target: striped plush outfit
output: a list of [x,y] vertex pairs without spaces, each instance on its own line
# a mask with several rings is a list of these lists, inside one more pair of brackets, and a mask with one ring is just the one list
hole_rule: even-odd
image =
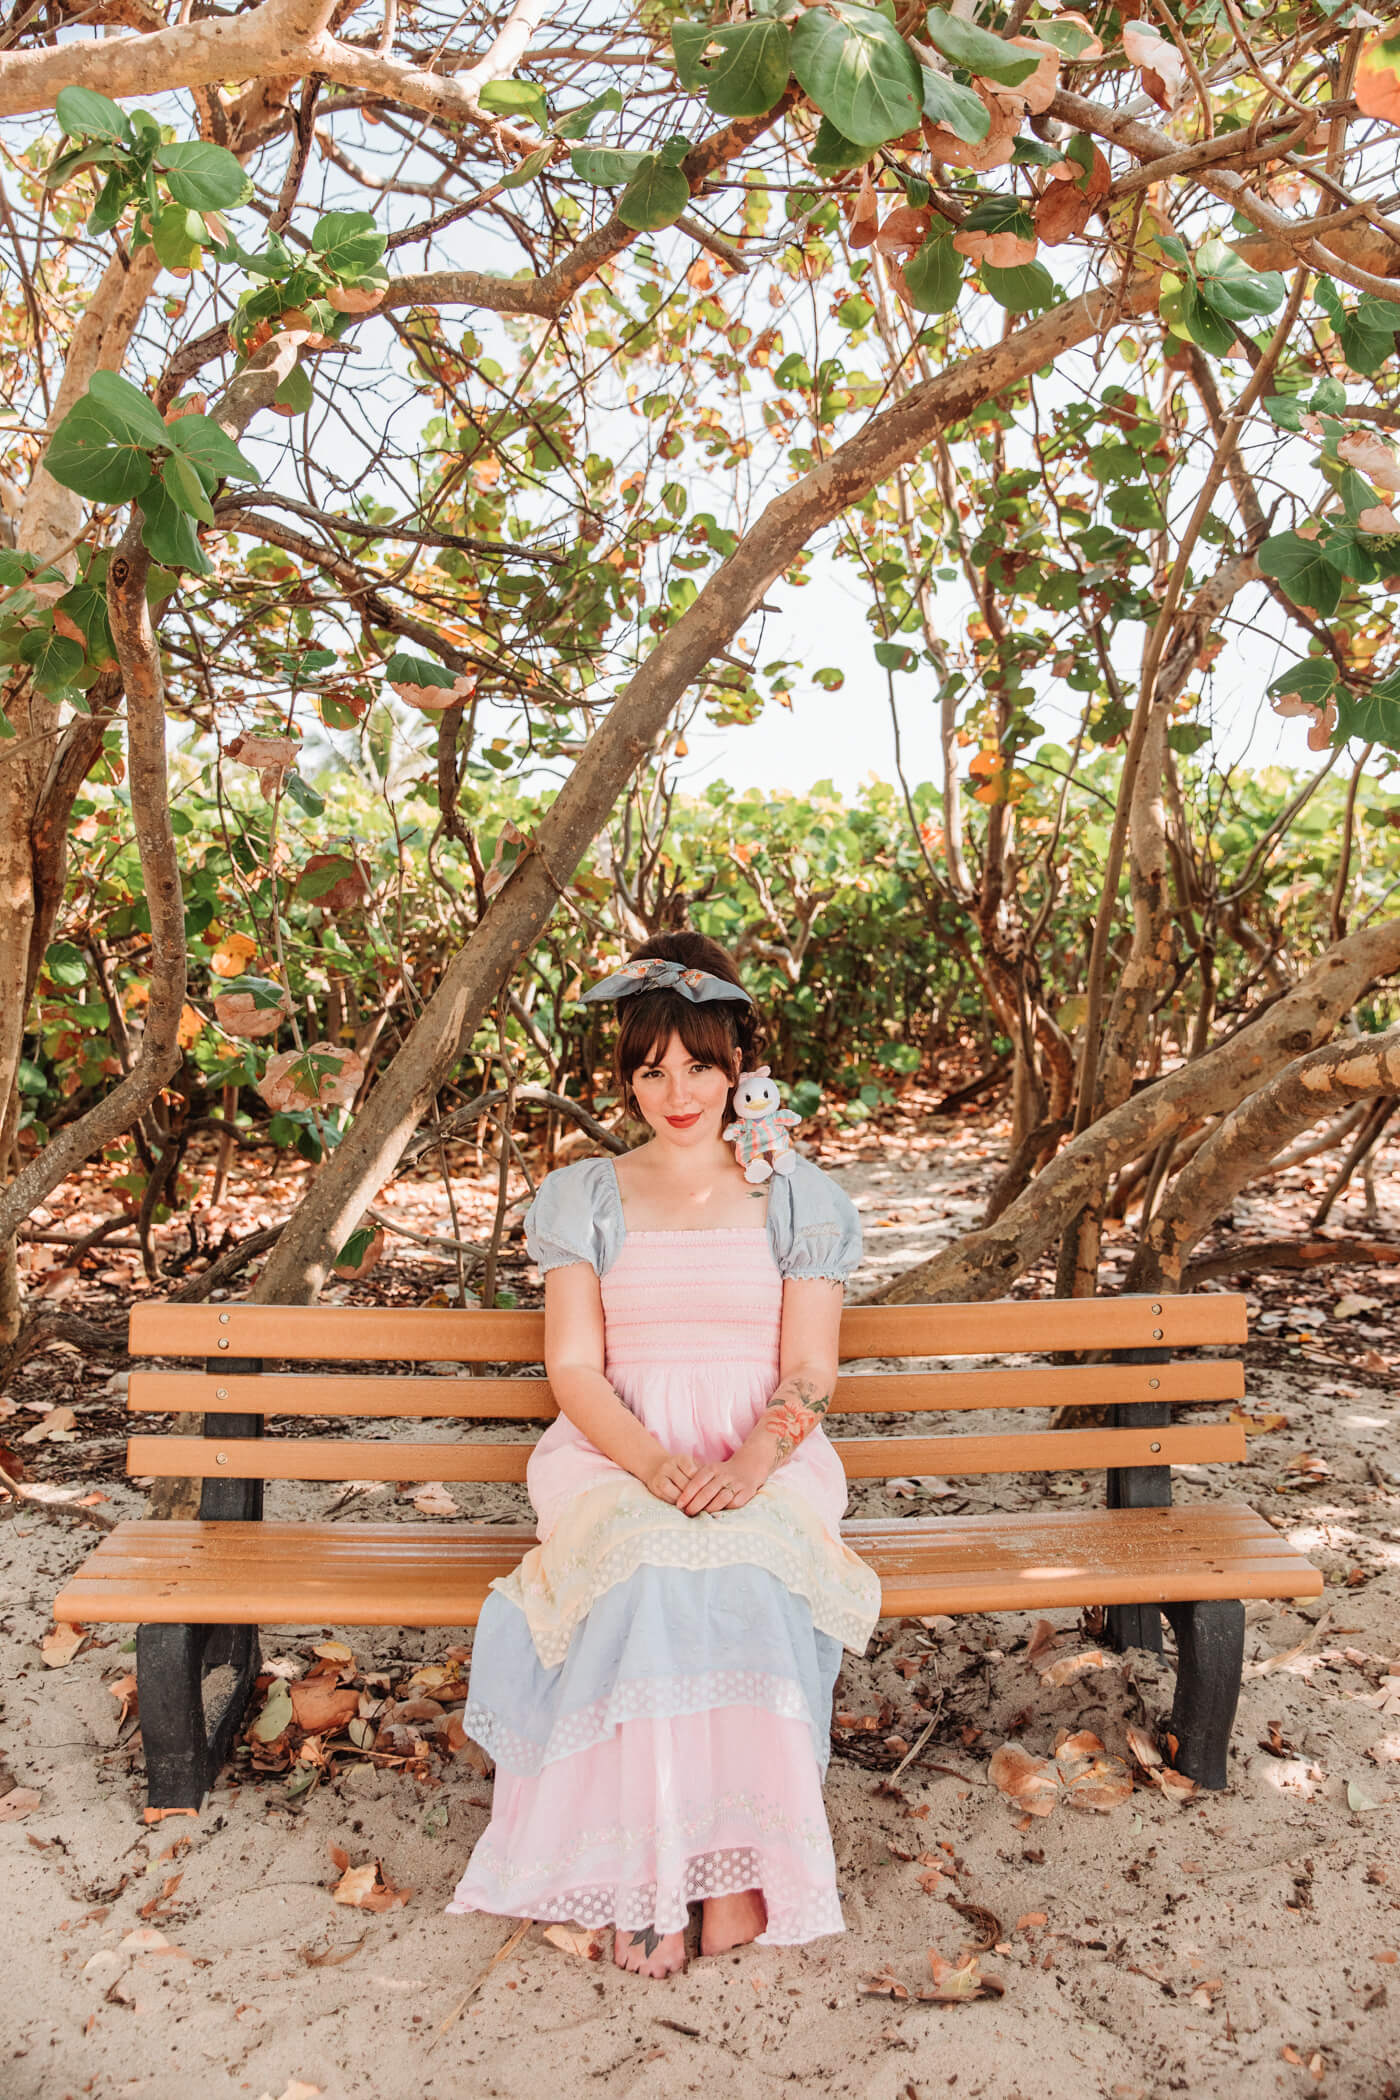
[[[654,1497],[561,1416],[536,1444],[526,1477],[542,1540],[513,1575],[494,1583],[477,1628],[465,1728],[497,1761],[493,1813],[448,1908],[666,1932],[684,1928],[688,1903],[758,1887],[767,1901],[766,1944],[796,1943],[843,1929],[822,1794],[832,1694],[843,1646],[862,1651],[879,1612],[878,1580],[838,1536],[846,1499],[845,1471],[822,1430],[814,1430],[743,1509],[691,1518]],[[612,1163],[594,1159],[548,1176],[526,1223],[532,1252],[541,1269],[588,1259],[600,1273],[606,1332],[606,1377],[664,1447],[708,1463],[731,1455],[749,1434],[777,1384],[784,1277],[845,1274],[859,1254],[859,1228],[845,1195],[807,1160],[771,1192],[767,1226],[697,1231],[625,1231]]]
[[791,1151],[791,1145],[785,1130],[800,1123],[802,1118],[788,1109],[775,1109],[757,1117],[738,1118],[726,1127],[723,1133],[723,1142],[735,1144],[738,1164],[745,1168],[752,1160],[771,1154],[778,1156]]

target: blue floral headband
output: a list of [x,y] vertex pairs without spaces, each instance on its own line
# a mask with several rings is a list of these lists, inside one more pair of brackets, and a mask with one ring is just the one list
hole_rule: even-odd
[[584,1001],[618,1000],[643,991],[674,990],[693,1003],[721,1000],[738,1001],[752,1005],[752,999],[743,987],[696,968],[687,967],[676,961],[655,958],[631,961],[588,988],[581,996]]

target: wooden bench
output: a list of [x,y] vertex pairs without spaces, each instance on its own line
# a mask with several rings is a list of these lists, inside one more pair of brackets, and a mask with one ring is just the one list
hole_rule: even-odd
[[[127,1455],[131,1475],[199,1476],[205,1483],[197,1522],[121,1522],[80,1568],[54,1604],[59,1621],[136,1623],[141,1718],[152,1806],[199,1806],[227,1754],[259,1669],[258,1626],[472,1626],[492,1578],[509,1572],[535,1539],[527,1525],[262,1521],[264,1480],[523,1482],[530,1442],[359,1440],[264,1435],[266,1417],[549,1421],[557,1411],[542,1376],[274,1373],[269,1363],[540,1365],[542,1312],[145,1305],[130,1316],[133,1355],[204,1358],[203,1371],[134,1371],[127,1404],[136,1412],[203,1412],[203,1437],[133,1435]],[[1215,1295],[847,1309],[841,1327],[842,1362],[1077,1351],[1106,1361],[842,1376],[831,1410],[839,1416],[1107,1405],[1113,1427],[985,1434],[836,1436],[835,1445],[852,1480],[1105,1469],[1107,1506],[848,1522],[845,1535],[880,1575],[885,1616],[1105,1606],[1113,1645],[1161,1650],[1163,1613],[1175,1631],[1179,1663],[1172,1720],[1179,1768],[1209,1789],[1222,1787],[1242,1668],[1245,1599],[1320,1595],[1323,1577],[1253,1509],[1226,1501],[1171,1508],[1171,1465],[1242,1459],[1245,1439],[1239,1423],[1171,1424],[1174,1405],[1239,1401],[1244,1373],[1238,1358],[1173,1359],[1173,1350],[1245,1341],[1244,1298]]]

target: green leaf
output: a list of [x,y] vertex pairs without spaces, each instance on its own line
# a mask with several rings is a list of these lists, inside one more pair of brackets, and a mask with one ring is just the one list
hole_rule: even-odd
[[119,222],[131,189],[130,181],[122,171],[114,171],[106,180],[88,217],[86,229],[91,235],[110,231]]
[[500,189],[508,191],[523,187],[535,178],[548,164],[552,155],[552,147],[547,143],[527,156],[517,167],[500,180]]
[[1036,261],[1006,269],[996,268],[984,262],[978,266],[981,279],[988,293],[1010,313],[1024,313],[1036,311],[1054,304],[1056,296],[1055,283],[1048,270]]
[[120,106],[102,94],[83,87],[69,86],[60,90],[54,107],[64,134],[75,138],[94,137],[128,143],[132,137],[131,125]]
[[1378,745],[1392,752],[1400,752],[1400,695],[1387,692],[1385,684],[1358,693],[1342,684],[1336,689],[1337,725],[1334,740],[1338,745],[1354,740]]
[[1050,20],[1037,20],[1033,26],[1035,38],[1052,45],[1066,58],[1072,61],[1078,58],[1094,40],[1093,32],[1071,22],[1058,22]]
[[317,221],[312,237],[313,249],[331,274],[342,279],[358,277],[378,263],[385,250],[387,238],[370,213],[337,211],[325,214]]
[[1320,544],[1291,531],[1265,539],[1258,551],[1258,564],[1263,574],[1278,581],[1292,601],[1325,618],[1331,617],[1337,610],[1341,593],[1341,578],[1336,568],[1328,562]]
[[623,98],[617,89],[612,87],[569,112],[557,121],[554,128],[557,136],[566,140],[585,137],[597,117],[606,112],[620,112],[623,107]]
[[618,215],[626,225],[638,231],[658,230],[671,224],[685,212],[690,200],[689,181],[679,168],[668,166],[657,156],[648,156],[626,187],[617,205]]
[[922,112],[923,86],[920,64],[890,21],[882,14],[846,0],[829,0],[829,8],[813,8],[801,14],[791,34],[791,67],[806,95],[849,141],[872,148],[917,126]]
[[1208,725],[1200,723],[1183,723],[1167,729],[1167,742],[1171,749],[1180,755],[1189,756],[1211,742],[1212,731]]
[[871,148],[855,144],[838,131],[828,118],[823,118],[808,154],[811,167],[817,174],[834,174],[862,165],[870,156]]
[[1205,303],[1198,291],[1194,277],[1178,278],[1165,272],[1159,296],[1159,307],[1163,318],[1174,332],[1196,342],[1200,347],[1217,356],[1223,355],[1234,345],[1235,326]]
[[261,474],[213,417],[203,414],[186,414],[164,428],[166,440],[171,449],[188,458],[199,470],[209,488],[220,478],[235,477],[257,484],[261,481]]
[[142,540],[154,559],[170,567],[189,569],[200,575],[211,574],[211,566],[200,547],[192,519],[172,497],[163,480],[154,476],[138,500],[142,518]]
[[1038,166],[1043,167],[1057,165],[1068,157],[1058,146],[1052,147],[1035,138],[1022,135],[1013,140],[1012,153],[1012,164],[1018,166]]
[[1395,340],[1391,334],[1371,330],[1361,325],[1353,315],[1344,320],[1336,334],[1348,368],[1364,377],[1378,373],[1395,351]]
[[384,675],[391,684],[405,683],[418,686],[447,688],[455,684],[458,674],[437,664],[402,651],[395,651],[384,664]]
[[607,147],[573,149],[570,155],[571,168],[578,178],[595,186],[613,188],[629,182],[654,157],[646,154]]
[[478,100],[483,109],[507,115],[522,113],[542,131],[548,130],[548,111],[546,93],[538,83],[515,79],[489,81],[480,91]]
[[81,629],[85,637],[87,656],[95,663],[100,664],[114,660],[114,651],[108,623],[105,591],[91,581],[83,580],[74,586],[58,601],[56,610],[60,610]]
[[931,235],[905,266],[904,277],[912,306],[921,313],[938,314],[950,311],[956,304],[961,291],[963,278],[963,258],[953,247],[951,235],[946,231]]
[[260,1712],[252,1725],[251,1734],[258,1742],[266,1744],[274,1742],[284,1734],[294,1719],[291,1697],[285,1679],[277,1677],[270,1686]]
[[977,75],[1007,86],[1015,86],[1027,79],[1039,63],[1037,58],[1005,40],[935,7],[927,15],[927,38],[945,58]]
[[191,462],[181,454],[173,453],[164,459],[159,471],[166,491],[172,500],[181,510],[211,526],[216,521],[201,478]]
[[53,983],[67,989],[73,989],[85,983],[88,973],[88,962],[82,951],[71,942],[59,941],[47,948],[44,960],[44,969]]
[[711,110],[728,117],[760,116],[773,108],[786,88],[791,68],[791,37],[787,24],[769,17],[710,29],[707,25],[675,24],[672,28],[672,42],[682,83],[693,91],[704,90]]
[[372,1226],[362,1226],[351,1234],[334,1258],[333,1267],[355,1268],[364,1258],[373,1242],[376,1228]]
[[1298,397],[1289,395],[1271,395],[1265,397],[1263,407],[1277,427],[1293,432],[1300,432],[1302,427],[1301,417],[1302,411]]
[[986,137],[990,126],[990,113],[985,103],[972,89],[929,67],[921,68],[923,88],[923,113],[933,122],[940,125],[965,142],[976,144]]
[[152,240],[158,258],[167,269],[192,269],[200,257],[207,230],[201,215],[181,204],[173,203],[166,206],[157,217],[152,230]]
[[1294,694],[1308,705],[1323,706],[1332,695],[1337,682],[1336,668],[1330,661],[1320,658],[1306,658],[1291,664],[1271,682],[1267,689],[1271,696]]
[[310,410],[314,397],[309,377],[303,366],[299,363],[290,370],[277,389],[273,400],[277,407],[290,410],[293,415],[303,414]]
[[1256,272],[1217,237],[1213,236],[1202,245],[1195,258],[1195,270],[1200,297],[1227,320],[1242,321],[1273,313],[1283,301],[1286,288],[1283,276],[1277,272]]
[[63,418],[48,446],[44,464],[54,479],[94,502],[113,505],[131,499],[151,480],[150,447],[165,444],[165,426],[145,396],[114,374],[101,372],[94,375],[88,391]]
[[51,625],[28,630],[19,647],[19,659],[30,666],[35,689],[47,697],[54,698],[68,693],[84,665],[84,650],[69,638],[54,634]]
[[164,175],[171,197],[179,204],[200,211],[218,211],[234,208],[252,195],[253,185],[236,156],[224,147],[196,140],[161,143],[156,150],[154,160]]
[[280,1008],[285,996],[284,988],[273,980],[255,975],[244,975],[222,982],[218,986],[218,995],[233,994],[244,994],[250,996],[258,1010],[269,1011]]
[[294,771],[285,776],[285,790],[289,798],[301,808],[306,815],[314,817],[323,813],[325,805],[324,798]]

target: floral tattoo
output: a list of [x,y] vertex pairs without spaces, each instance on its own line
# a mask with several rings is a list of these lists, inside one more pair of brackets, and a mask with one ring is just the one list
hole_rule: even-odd
[[777,1462],[781,1463],[819,1424],[829,1407],[831,1394],[822,1391],[816,1381],[799,1375],[782,1382],[761,1419],[763,1426],[776,1437]]

